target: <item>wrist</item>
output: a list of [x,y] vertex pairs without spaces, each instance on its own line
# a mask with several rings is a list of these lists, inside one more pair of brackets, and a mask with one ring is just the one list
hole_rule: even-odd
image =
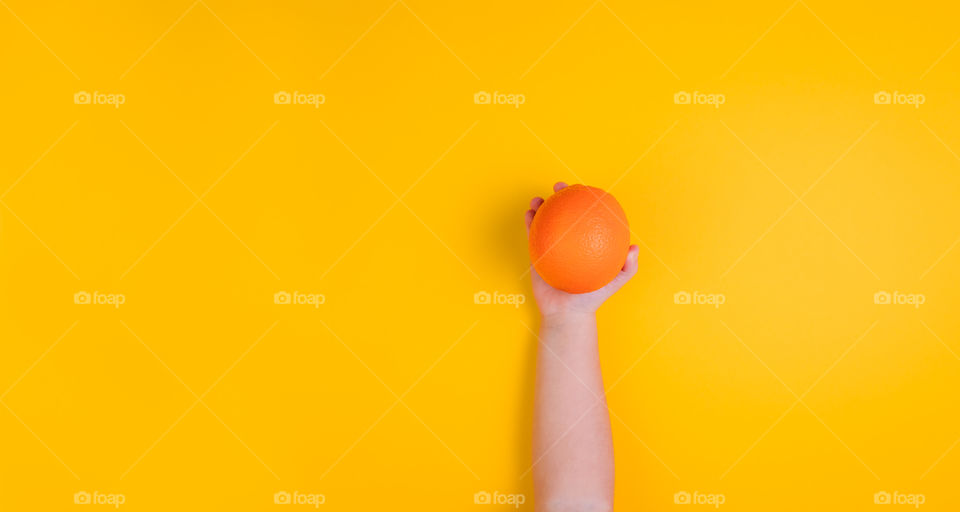
[[566,329],[583,326],[592,326],[596,324],[596,319],[595,312],[591,311],[562,311],[564,312],[546,313],[541,313],[541,327],[544,329]]

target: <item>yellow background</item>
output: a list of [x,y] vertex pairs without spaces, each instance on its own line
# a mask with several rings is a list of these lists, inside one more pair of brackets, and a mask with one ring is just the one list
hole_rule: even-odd
[[[323,493],[328,510],[487,510],[472,503],[475,492],[525,493],[531,510],[530,430],[537,313],[530,294],[522,216],[530,196],[547,194],[553,181],[584,182],[611,190],[626,209],[640,254],[640,274],[600,311],[601,346],[617,455],[617,503],[620,510],[707,510],[708,505],[674,505],[674,492],[723,493],[725,510],[873,510],[876,491],[925,495],[924,511],[958,509],[960,362],[957,280],[960,275],[960,141],[957,7],[941,2],[630,2],[615,0],[552,3],[381,1],[359,3],[180,1],[150,3],[0,1],[0,223],[0,393],[0,509],[74,510],[74,492],[123,493],[125,510],[272,510],[274,492]],[[922,307],[873,304],[879,289],[925,295]],[[882,90],[924,94],[924,105],[875,105],[872,96]],[[122,307],[73,304],[80,290],[124,294]],[[324,294],[321,307],[273,304],[279,290]],[[523,306],[473,304],[474,292],[525,293]],[[722,307],[674,304],[674,292],[723,293]],[[280,90],[326,95],[321,107],[274,104]],[[479,90],[524,94],[523,106],[474,104]],[[723,106],[674,104],[680,90],[724,94]],[[123,106],[73,104],[77,91],[124,94]]]

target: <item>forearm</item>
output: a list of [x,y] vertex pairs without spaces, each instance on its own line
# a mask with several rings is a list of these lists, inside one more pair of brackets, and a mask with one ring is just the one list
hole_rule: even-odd
[[533,473],[539,511],[598,511],[611,510],[613,501],[614,465],[611,432],[600,367],[596,321],[594,314],[543,319],[538,350],[533,449],[534,468]]

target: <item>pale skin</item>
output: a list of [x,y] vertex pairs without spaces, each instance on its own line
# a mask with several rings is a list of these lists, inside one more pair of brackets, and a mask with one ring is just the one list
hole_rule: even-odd
[[[631,245],[621,271],[608,285],[594,292],[582,294],[570,294],[551,287],[531,268],[533,291],[541,316],[537,368],[533,439],[533,476],[538,512],[600,512],[613,510],[614,488],[614,456],[609,416],[600,366],[596,314],[597,309],[637,273],[638,246]],[[527,230],[544,199],[537,196],[531,200],[525,219]],[[554,185],[555,193],[568,185],[561,182]]]

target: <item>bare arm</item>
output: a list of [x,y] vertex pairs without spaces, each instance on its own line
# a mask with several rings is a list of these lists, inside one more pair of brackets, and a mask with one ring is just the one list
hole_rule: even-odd
[[[614,493],[614,458],[610,426],[600,366],[595,310],[611,295],[628,281],[637,272],[637,248],[632,246],[620,274],[610,284],[598,291],[585,294],[570,294],[551,288],[532,270],[533,289],[541,314],[540,343],[537,360],[536,396],[533,439],[533,473],[538,510],[542,512],[588,512],[612,510]],[[526,216],[528,227],[543,200],[535,197]],[[559,183],[554,187],[557,191],[567,185]]]
[[609,419],[604,393],[599,360],[596,325],[593,314],[559,319],[543,319],[540,333],[541,343],[538,354],[533,454],[535,465],[533,470],[538,509],[544,511],[612,511],[614,485],[614,458]]

